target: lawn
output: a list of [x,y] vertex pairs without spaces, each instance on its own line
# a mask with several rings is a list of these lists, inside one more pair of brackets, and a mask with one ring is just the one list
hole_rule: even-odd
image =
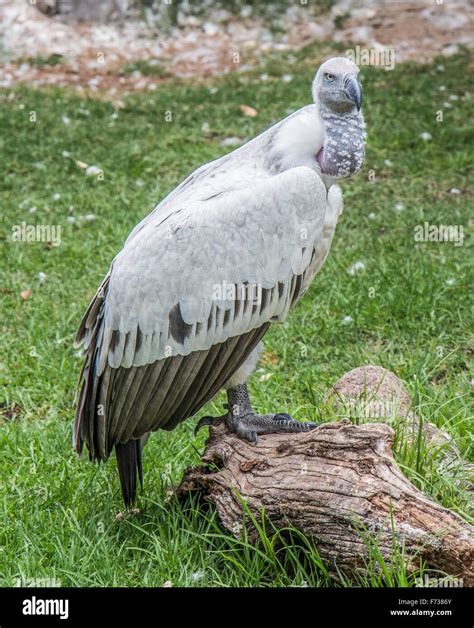
[[[257,547],[224,536],[212,510],[191,502],[182,505],[169,498],[169,487],[177,484],[185,467],[199,461],[207,431],[193,436],[194,420],[187,421],[174,431],[155,434],[144,451],[145,493],[139,498],[140,514],[115,521],[122,506],[114,460],[99,467],[76,458],[71,446],[74,394],[82,359],[71,344],[82,314],[128,232],[189,171],[229,150],[219,143],[230,135],[248,139],[309,101],[310,83],[318,62],[318,48],[298,52],[295,64],[285,54],[269,58],[262,69],[205,83],[164,82],[155,90],[114,101],[80,97],[71,89],[21,87],[0,93],[2,186],[1,377],[0,456],[0,586],[12,586],[19,580],[54,579],[66,586],[233,586],[327,586],[333,584],[313,547],[275,544],[275,538],[264,538]],[[467,233],[472,205],[467,183],[472,154],[470,80],[467,55],[463,53],[425,66],[401,64],[392,71],[362,68],[368,140],[366,163],[360,175],[343,184],[345,207],[327,263],[285,324],[272,327],[266,338],[266,359],[249,386],[258,411],[290,411],[296,418],[323,421],[335,420],[322,401],[328,386],[349,369],[371,362],[396,372],[414,396],[417,414],[451,434],[464,456],[472,460],[473,438],[468,369],[470,338],[469,275],[472,264]],[[413,482],[433,498],[469,519],[469,502],[467,494],[415,445],[397,450],[397,460]],[[463,247],[451,242],[415,242],[415,227],[426,222],[464,227]],[[12,241],[12,227],[23,224],[61,226],[61,245]],[[386,576],[373,572],[369,585],[413,584],[413,577],[406,576],[402,556]],[[222,395],[199,414],[221,413]],[[242,103],[258,109],[257,117],[246,117],[238,108]],[[358,261],[365,267],[353,275],[347,270]],[[98,167],[103,173],[87,175],[85,165]],[[278,80],[283,74],[293,74],[291,83]],[[267,82],[258,79],[262,71],[269,75]]]

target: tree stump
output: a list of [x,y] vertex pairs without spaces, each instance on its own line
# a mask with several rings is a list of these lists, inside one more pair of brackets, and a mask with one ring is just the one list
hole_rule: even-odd
[[[214,504],[224,528],[235,536],[239,536],[244,519],[242,499],[258,520],[263,508],[266,520],[276,529],[292,527],[301,531],[314,543],[336,580],[339,573],[366,572],[367,546],[364,540],[364,532],[371,535],[385,559],[390,562],[395,543],[404,545],[408,571],[417,570],[421,557],[427,566],[463,580],[464,586],[474,586],[474,528],[456,514],[432,501],[412,485],[397,466],[392,454],[394,431],[389,425],[382,423],[353,424],[346,420],[338,422],[323,424],[311,432],[291,435],[276,434],[260,436],[257,446],[242,440],[227,431],[223,423],[211,428],[202,459],[204,466],[188,469],[178,489],[179,496],[198,490]],[[249,526],[250,539],[255,539],[257,532]]]

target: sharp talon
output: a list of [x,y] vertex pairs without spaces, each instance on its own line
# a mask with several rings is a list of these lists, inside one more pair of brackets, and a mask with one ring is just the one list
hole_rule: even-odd
[[205,416],[200,419],[196,426],[194,430],[194,435],[196,436],[199,431],[202,427],[212,425],[215,419],[215,417],[209,416]]

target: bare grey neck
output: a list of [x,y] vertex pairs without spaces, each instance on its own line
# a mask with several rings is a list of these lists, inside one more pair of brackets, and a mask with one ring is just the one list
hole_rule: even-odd
[[363,163],[365,152],[365,125],[361,112],[354,109],[348,112],[334,112],[323,106],[320,106],[319,113],[325,127],[325,140],[323,148],[318,157],[322,172],[327,175],[337,177],[346,177],[350,176],[359,170]]

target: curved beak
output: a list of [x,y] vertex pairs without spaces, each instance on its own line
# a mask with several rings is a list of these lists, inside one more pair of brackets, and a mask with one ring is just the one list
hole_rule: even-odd
[[348,75],[345,79],[344,84],[344,91],[349,101],[353,103],[359,112],[362,102],[362,89],[356,77],[352,75]]

